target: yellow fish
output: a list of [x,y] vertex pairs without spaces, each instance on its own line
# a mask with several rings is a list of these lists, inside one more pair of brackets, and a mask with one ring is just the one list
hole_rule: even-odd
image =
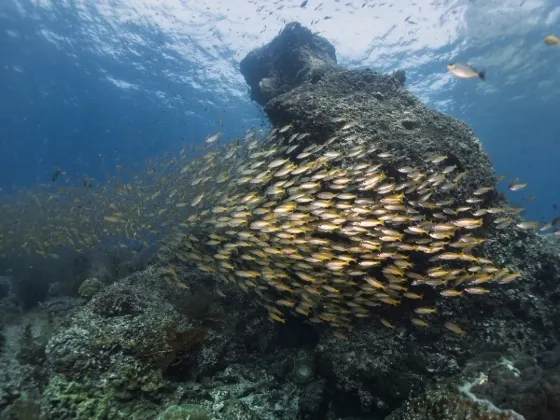
[[560,38],[555,35],[549,35],[544,38],[545,45],[546,44],[550,46],[559,45],[560,45]]

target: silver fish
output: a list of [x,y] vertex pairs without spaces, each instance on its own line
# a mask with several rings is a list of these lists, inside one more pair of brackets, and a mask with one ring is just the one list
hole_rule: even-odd
[[465,78],[480,78],[481,80],[485,80],[485,71],[478,71],[472,67],[468,65],[459,63],[448,63],[447,66],[448,70],[453,74],[458,77]]

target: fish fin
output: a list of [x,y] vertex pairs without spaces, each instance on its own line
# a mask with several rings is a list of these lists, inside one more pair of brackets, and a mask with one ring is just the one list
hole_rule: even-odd
[[484,70],[478,73],[479,78],[484,81],[486,76],[486,71]]

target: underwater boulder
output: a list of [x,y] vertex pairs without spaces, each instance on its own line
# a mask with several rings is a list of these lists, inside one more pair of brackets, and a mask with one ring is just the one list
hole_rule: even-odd
[[[459,372],[465,361],[482,351],[502,351],[506,349],[515,353],[533,355],[556,344],[560,324],[559,289],[560,257],[535,233],[515,225],[522,219],[514,213],[512,223],[500,229],[489,214],[481,216],[485,226],[474,233],[484,243],[476,252],[476,258],[488,258],[498,267],[521,273],[521,278],[506,284],[484,284],[491,292],[475,296],[468,294],[459,298],[443,298],[434,290],[425,292],[423,304],[436,307],[438,321],[426,328],[410,323],[414,313],[405,298],[400,306],[382,305],[370,320],[354,322],[346,342],[324,335],[317,348],[319,374],[330,379],[331,385],[342,389],[337,406],[338,413],[354,414],[352,407],[359,403],[363,412],[386,414],[401,404],[409,395],[422,389],[428,380],[449,377]],[[401,70],[387,76],[369,69],[348,70],[335,65],[334,47],[325,47],[325,40],[303,43],[302,50],[314,49],[312,56],[321,58],[325,71],[317,78],[297,78],[297,66],[288,66],[283,46],[289,30],[304,31],[300,25],[292,23],[268,44],[250,53],[242,62],[241,71],[251,89],[251,98],[261,105],[275,128],[288,127],[291,133],[300,133],[292,144],[293,135],[286,135],[276,148],[299,146],[300,150],[313,145],[325,145],[323,152],[340,153],[361,146],[375,155],[373,163],[382,162],[384,172],[391,178],[402,179],[400,168],[413,167],[428,177],[436,172],[436,164],[427,156],[437,156],[444,161],[445,171],[461,177],[461,182],[447,181],[446,192],[450,198],[447,211],[457,214],[482,187],[486,192],[481,197],[480,206],[495,212],[511,207],[502,194],[492,188],[498,180],[484,145],[467,124],[441,112],[431,109],[405,88],[406,74]],[[266,94],[261,93],[257,83],[268,78]],[[379,323],[385,312],[395,323]],[[454,334],[444,325],[464,327]],[[296,56],[300,44],[293,44]],[[432,200],[442,199],[434,192]],[[457,217],[472,217],[470,212]],[[337,166],[334,160],[329,169]]]
[[[167,301],[165,290],[170,288],[161,277],[157,269],[151,268],[108,286],[96,293],[86,305],[73,316],[71,325],[58,331],[51,339],[46,350],[46,361],[50,378],[42,398],[42,408],[45,418],[64,418],[64,413],[72,413],[79,418],[113,418],[124,415],[130,415],[136,418],[152,418],[159,407],[156,403],[165,401],[174,388],[166,376],[166,369],[173,363],[189,361],[196,364],[196,357],[186,358],[186,354],[193,356],[198,352],[207,336],[207,330],[201,327],[199,322],[188,318]],[[129,405],[128,401],[135,401],[134,406]]]
[[297,22],[293,22],[287,25],[273,41],[266,45],[249,53],[240,63],[240,70],[250,88],[251,98],[261,105],[266,104],[271,99],[292,89],[306,80],[318,80],[322,74],[336,66],[335,48],[325,39],[315,34]]

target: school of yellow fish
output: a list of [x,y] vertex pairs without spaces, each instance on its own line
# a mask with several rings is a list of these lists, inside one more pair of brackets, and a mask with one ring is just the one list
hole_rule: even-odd
[[[494,266],[490,260],[476,255],[476,249],[485,239],[476,232],[483,227],[483,215],[495,215],[493,222],[497,228],[504,228],[514,223],[521,229],[536,229],[534,222],[516,222],[517,208],[479,208],[486,194],[494,190],[494,186],[481,186],[464,204],[455,203],[449,194],[467,174],[445,164],[446,156],[427,156],[424,170],[411,167],[398,167],[399,179],[393,179],[386,174],[383,163],[392,153],[365,144],[337,150],[359,136],[353,132],[356,122],[340,120],[340,133],[320,144],[307,141],[309,133],[292,133],[291,124],[274,130],[261,142],[248,138],[242,143],[247,146],[243,153],[231,145],[209,152],[197,166],[189,166],[186,170],[193,173],[191,185],[199,188],[189,205],[198,210],[187,218],[187,232],[181,232],[168,244],[169,251],[178,262],[195,261],[202,271],[216,273],[219,278],[255,295],[257,301],[267,309],[271,321],[285,323],[287,313],[307,317],[312,323],[327,323],[334,327],[334,336],[345,339],[345,331],[352,328],[352,318],[370,317],[372,307],[395,306],[405,300],[414,305],[411,323],[419,327],[427,327],[438,310],[423,303],[423,290],[433,289],[444,298],[486,294],[492,284],[506,284],[520,277],[520,273]],[[442,325],[457,334],[465,334],[464,330],[451,321]],[[513,191],[523,189],[527,185],[515,180],[508,187]],[[381,317],[382,324],[391,329],[396,325]],[[235,159],[230,166],[222,164],[229,159]],[[216,166],[223,171],[210,175]]]
[[[485,195],[494,191],[495,185],[482,185],[463,203],[456,203],[450,194],[467,174],[447,165],[445,155],[426,156],[424,168],[398,167],[392,178],[384,164],[392,155],[391,151],[378,149],[360,137],[357,123],[338,118],[339,130],[332,138],[317,144],[309,133],[296,133],[291,124],[274,130],[261,139],[255,129],[247,132],[245,138],[224,143],[221,132],[206,139],[206,155],[194,158],[186,148],[150,163],[142,174],[126,174],[95,187],[85,179],[82,186],[61,187],[43,186],[33,193],[27,192],[0,205],[3,217],[0,223],[0,256],[7,257],[7,250],[23,255],[35,254],[58,259],[58,250],[69,246],[80,253],[103,245],[109,237],[128,250],[139,243],[148,246],[165,237],[160,253],[166,256],[168,277],[176,282],[179,265],[194,262],[200,270],[208,272],[254,296],[254,301],[266,308],[271,321],[284,323],[288,314],[307,317],[310,322],[331,324],[335,337],[345,340],[353,318],[366,318],[377,312],[382,325],[395,329],[395,325],[383,317],[383,308],[405,304],[411,308],[410,323],[421,328],[431,325],[437,314],[437,307],[424,303],[424,293],[439,294],[441,299],[457,299],[489,293],[494,285],[503,285],[521,277],[521,273],[498,267],[478,253],[484,238],[485,222],[501,229],[514,224],[523,229],[537,229],[535,222],[519,221],[519,208],[481,208]],[[460,335],[466,331],[450,321],[441,325]],[[516,180],[509,185],[511,191],[523,189],[526,185]]]

